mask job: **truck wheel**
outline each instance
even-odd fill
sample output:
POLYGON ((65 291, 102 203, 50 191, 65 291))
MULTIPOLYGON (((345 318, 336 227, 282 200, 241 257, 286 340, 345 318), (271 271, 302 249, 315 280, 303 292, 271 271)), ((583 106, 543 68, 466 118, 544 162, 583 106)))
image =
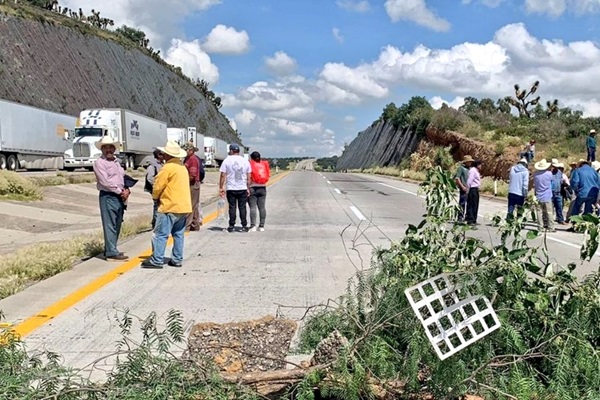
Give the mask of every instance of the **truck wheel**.
POLYGON ((0 155, 0 170, 5 170, 7 167, 7 161, 5 155, 1 154, 0 155))
POLYGON ((132 168, 130 169, 135 169, 135 160, 133 156, 128 156, 127 161, 127 169, 132 168))
POLYGON ((9 155, 7 159, 7 169, 11 171, 16 171, 18 167, 18 161, 16 156, 14 155, 9 155))
POLYGON ((64 167, 64 170, 67 172, 72 172, 76 169, 73 167, 64 167))

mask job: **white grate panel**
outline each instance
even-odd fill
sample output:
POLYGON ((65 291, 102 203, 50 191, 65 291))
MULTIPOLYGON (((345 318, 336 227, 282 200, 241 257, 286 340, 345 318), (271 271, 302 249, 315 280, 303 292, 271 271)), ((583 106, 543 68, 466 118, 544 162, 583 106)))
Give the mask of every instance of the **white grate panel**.
POLYGON ((500 327, 500 323, 490 302, 485 296, 471 295, 466 287, 460 283, 460 277, 464 274, 454 273, 443 273, 404 290, 412 308, 424 327, 428 338, 440 359, 444 360, 492 332, 500 327))

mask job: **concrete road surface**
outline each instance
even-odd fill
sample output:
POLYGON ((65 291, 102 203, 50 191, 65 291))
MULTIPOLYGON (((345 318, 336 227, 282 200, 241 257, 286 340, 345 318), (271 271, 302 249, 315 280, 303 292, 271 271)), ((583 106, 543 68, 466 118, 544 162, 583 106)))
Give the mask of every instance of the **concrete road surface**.
MULTIPOLYGON (((194 322, 225 322, 252 319, 279 312, 291 318, 301 318, 305 307, 323 302, 342 294, 351 275, 369 263, 369 255, 373 246, 386 246, 393 240, 401 237, 408 224, 415 224, 421 220, 423 199, 417 195, 417 185, 384 178, 360 175, 300 171, 290 173, 268 188, 267 206, 268 214, 265 232, 223 233, 227 221, 213 220, 200 231, 186 236, 185 257, 183 268, 166 267, 162 270, 139 269, 139 259, 120 265, 92 259, 70 271, 33 286, 25 291, 0 302, 0 307, 19 333, 24 334, 29 348, 45 348, 63 354, 68 365, 82 367, 114 350, 120 335, 114 317, 118 310, 126 309, 143 318, 153 311, 163 315, 170 309, 182 310, 189 329, 194 322), (277 305, 293 306, 301 308, 281 308, 277 305)), ((560 263, 578 260, 578 246, 582 236, 565 232, 549 234, 550 255, 560 263)), ((147 253, 150 237, 143 235, 121 247, 131 255, 147 253)), ((504 212, 504 203, 482 199, 480 213, 488 218, 497 212, 504 212)), ((493 230, 484 222, 473 235, 490 240, 497 240, 493 230)), ((592 262, 578 266, 577 273, 581 275, 592 271, 599 264, 597 255, 592 262)))
POLYGON ((301 170, 309 171, 313 171, 314 169, 314 164, 316 161, 316 159, 309 159, 307 160, 302 160, 297 163, 295 167, 296 172, 297 171, 303 171, 301 170))

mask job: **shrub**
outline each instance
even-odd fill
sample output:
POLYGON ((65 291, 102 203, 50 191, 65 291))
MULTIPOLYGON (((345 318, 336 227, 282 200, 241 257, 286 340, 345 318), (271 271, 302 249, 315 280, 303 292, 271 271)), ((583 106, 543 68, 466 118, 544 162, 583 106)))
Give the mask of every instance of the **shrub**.
POLYGON ((10 171, 0 171, 0 198, 19 200, 38 200, 42 199, 42 193, 31 180, 18 174, 18 173, 10 171))
POLYGON ((469 119, 464 114, 457 110, 450 107, 443 107, 436 111, 435 111, 431 119, 431 124, 437 128, 441 130, 448 130, 455 131, 462 127, 466 119, 469 119))

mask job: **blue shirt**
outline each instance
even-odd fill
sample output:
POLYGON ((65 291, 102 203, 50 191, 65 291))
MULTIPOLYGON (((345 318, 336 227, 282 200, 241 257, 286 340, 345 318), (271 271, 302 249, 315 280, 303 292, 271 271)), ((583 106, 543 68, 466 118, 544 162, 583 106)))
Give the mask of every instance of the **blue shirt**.
POLYGON ((586 142, 586 147, 591 149, 595 149, 596 147, 596 138, 591 136, 588 136, 586 142))
POLYGON ((552 199, 552 182, 553 176, 551 171, 547 170, 545 171, 539 171, 534 174, 533 179, 534 184, 535 194, 539 202, 550 202, 552 199))
POLYGON ((552 191, 554 195, 560 195, 562 183, 562 172, 559 170, 556 171, 558 172, 554 173, 553 172, 552 185, 552 191))
POLYGON ((597 172, 590 166, 584 163, 581 167, 577 168, 576 173, 573 173, 571 181, 571 185, 578 197, 583 198, 593 197, 591 198, 598 197, 598 192, 600 185, 600 179, 597 172))

